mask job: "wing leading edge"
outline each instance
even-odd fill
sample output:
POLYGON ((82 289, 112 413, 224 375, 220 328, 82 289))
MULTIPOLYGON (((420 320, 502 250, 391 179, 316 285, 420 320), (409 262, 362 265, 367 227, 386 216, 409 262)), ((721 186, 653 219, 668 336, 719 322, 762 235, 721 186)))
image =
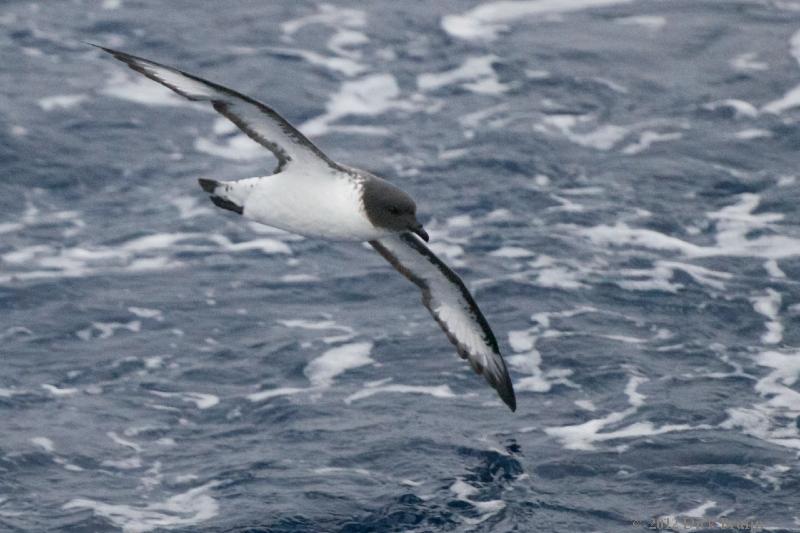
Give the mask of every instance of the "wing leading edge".
POLYGON ((178 94, 192 101, 209 101, 215 110, 227 118, 249 137, 271 151, 279 161, 275 173, 281 171, 286 165, 295 163, 310 164, 322 163, 334 168, 340 168, 299 131, 270 107, 254 99, 226 87, 171 67, 129 54, 93 44, 129 66, 133 70, 167 87, 178 94))

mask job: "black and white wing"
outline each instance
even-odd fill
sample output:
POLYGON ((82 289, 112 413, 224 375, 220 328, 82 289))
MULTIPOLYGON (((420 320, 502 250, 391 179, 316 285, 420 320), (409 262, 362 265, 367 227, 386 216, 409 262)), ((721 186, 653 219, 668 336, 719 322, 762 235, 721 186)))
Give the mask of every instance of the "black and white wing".
POLYGON ((369 242, 392 266, 422 290, 422 302, 455 346, 460 356, 468 361, 476 373, 482 374, 488 383, 496 390, 503 401, 514 411, 516 407, 514 391, 505 363, 499 351, 498 345, 488 323, 461 279, 426 246, 421 239, 410 233, 404 233, 369 242))
POLYGON ((321 163, 335 168, 339 166, 326 156, 300 132, 271 108, 260 102, 226 87, 201 78, 155 62, 109 48, 93 45, 105 51, 126 64, 132 69, 165 86, 189 100, 210 102, 214 109, 230 120, 249 137, 271 151, 278 161, 277 173, 287 165, 297 163, 311 165, 321 163))

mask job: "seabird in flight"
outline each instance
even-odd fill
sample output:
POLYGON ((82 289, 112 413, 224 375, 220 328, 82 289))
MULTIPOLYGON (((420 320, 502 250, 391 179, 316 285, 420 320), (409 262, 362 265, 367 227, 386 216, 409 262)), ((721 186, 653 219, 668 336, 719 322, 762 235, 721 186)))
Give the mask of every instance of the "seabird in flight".
POLYGON ((98 46, 136 71, 192 101, 208 102, 249 137, 272 152, 279 163, 272 174, 233 181, 198 180, 215 205, 263 224, 306 236, 345 241, 366 241, 396 269, 422 291, 422 301, 462 357, 492 386, 513 412, 517 406, 511 381, 495 337, 487 321, 461 279, 425 245, 429 237, 416 217, 416 203, 398 187, 368 172, 333 161, 269 106, 226 87, 167 66, 122 52, 98 46))

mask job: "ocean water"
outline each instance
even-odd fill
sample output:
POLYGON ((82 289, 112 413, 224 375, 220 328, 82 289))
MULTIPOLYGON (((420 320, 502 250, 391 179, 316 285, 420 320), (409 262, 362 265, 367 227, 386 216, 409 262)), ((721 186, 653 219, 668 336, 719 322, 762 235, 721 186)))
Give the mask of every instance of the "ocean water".
POLYGON ((490 2, 149 2, 138 0, 35 2, 6 0, 0 14, 0 531, 125 532, 641 531, 651 526, 670 531, 800 530, 800 220, 800 2, 789 0, 521 0, 490 2), (365 245, 321 242, 258 226, 211 205, 196 178, 231 179, 263 174, 273 168, 272 156, 207 108, 180 99, 82 41, 120 48, 219 81, 269 103, 310 136, 330 157, 389 177, 416 198, 435 251, 461 273, 494 328, 517 390, 518 410, 512 414, 460 358, 420 304, 417 290, 365 245))

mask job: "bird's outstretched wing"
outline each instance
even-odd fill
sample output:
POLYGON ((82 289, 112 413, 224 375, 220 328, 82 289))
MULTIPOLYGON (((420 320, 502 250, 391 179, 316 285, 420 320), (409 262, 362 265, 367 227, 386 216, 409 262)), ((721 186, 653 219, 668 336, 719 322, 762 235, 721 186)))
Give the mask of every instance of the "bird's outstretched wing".
POLYGON ((369 242, 392 266, 422 290, 422 302, 455 346, 460 356, 467 360, 476 372, 483 375, 487 382, 496 390, 503 401, 514 411, 516 407, 514 391, 505 363, 499 351, 498 345, 488 323, 461 279, 424 244, 421 239, 410 233, 404 233, 369 242))
POLYGON ((323 164, 338 169, 338 165, 324 154, 300 132, 270 107, 254 99, 223 86, 165 65, 112 49, 96 45, 91 45, 107 52, 117 59, 125 63, 132 69, 165 86, 189 100, 210 102, 214 109, 230 120, 249 137, 271 151, 279 161, 275 173, 292 164, 316 165, 323 164))

